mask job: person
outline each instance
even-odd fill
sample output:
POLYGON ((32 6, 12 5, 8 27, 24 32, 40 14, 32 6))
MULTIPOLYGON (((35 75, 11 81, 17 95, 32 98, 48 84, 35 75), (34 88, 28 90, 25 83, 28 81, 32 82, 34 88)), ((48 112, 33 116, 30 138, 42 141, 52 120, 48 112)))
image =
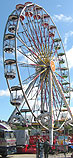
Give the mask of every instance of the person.
POLYGON ((48 156, 49 144, 48 140, 47 139, 44 143, 44 158, 48 158, 48 156))
POLYGON ((71 157, 72 158, 73 158, 73 151, 71 157))
POLYGON ((39 158, 39 151, 40 153, 39 146, 39 139, 37 139, 36 146, 36 158, 39 158))
POLYGON ((39 137, 36 144, 37 151, 36 154, 36 158, 43 158, 43 139, 40 137, 39 137))
POLYGON ((43 158, 43 152, 44 154, 43 145, 43 138, 41 136, 40 141, 40 158, 43 158))

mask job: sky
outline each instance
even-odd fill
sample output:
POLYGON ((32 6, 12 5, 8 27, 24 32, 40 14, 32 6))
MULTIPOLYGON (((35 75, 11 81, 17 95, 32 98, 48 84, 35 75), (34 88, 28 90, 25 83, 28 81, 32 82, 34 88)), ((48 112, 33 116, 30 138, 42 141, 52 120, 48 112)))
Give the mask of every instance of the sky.
MULTIPOLYGON (((71 86, 73 89, 73 0, 31 0, 31 2, 35 3, 41 6, 46 10, 53 20, 58 30, 62 40, 65 50, 69 67, 70 77, 71 86)), ((15 8, 17 4, 23 4, 27 1, 25 0, 0 0, 0 120, 3 120, 7 121, 11 114, 14 108, 10 103, 10 98, 6 81, 4 75, 3 58, 3 38, 5 26, 9 15, 10 15, 15 8)), ((70 106, 73 114, 73 91, 71 94, 71 101, 70 106)))

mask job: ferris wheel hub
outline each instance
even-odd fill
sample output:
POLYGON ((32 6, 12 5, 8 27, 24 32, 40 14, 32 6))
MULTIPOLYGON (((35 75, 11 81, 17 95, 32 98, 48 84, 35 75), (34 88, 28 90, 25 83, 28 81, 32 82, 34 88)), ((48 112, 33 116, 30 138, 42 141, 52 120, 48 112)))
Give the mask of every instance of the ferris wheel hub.
POLYGON ((50 65, 52 71, 55 72, 55 64, 53 60, 51 60, 50 65))

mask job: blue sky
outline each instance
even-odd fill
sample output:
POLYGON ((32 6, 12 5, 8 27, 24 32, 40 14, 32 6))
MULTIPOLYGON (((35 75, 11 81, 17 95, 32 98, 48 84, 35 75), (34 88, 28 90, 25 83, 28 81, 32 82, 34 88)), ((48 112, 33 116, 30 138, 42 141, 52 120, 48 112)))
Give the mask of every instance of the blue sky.
MULTIPOLYGON (((32 2, 37 4, 41 6, 49 13, 53 20, 56 25, 62 40, 66 53, 69 66, 70 71, 70 75, 71 87, 73 87, 73 0, 32 0, 32 2)), ((10 103, 9 101, 10 99, 9 94, 7 88, 8 88, 6 82, 5 78, 4 77, 4 71, 2 59, 3 57, 3 38, 4 31, 7 19, 8 19, 8 17, 15 8, 18 3, 23 4, 27 1, 23 0, 0 0, 0 71, 1 69, 0 74, 0 120, 5 120, 7 121, 12 112, 14 108, 10 103)), ((73 92, 71 95, 71 102, 70 106, 73 107, 73 92)))

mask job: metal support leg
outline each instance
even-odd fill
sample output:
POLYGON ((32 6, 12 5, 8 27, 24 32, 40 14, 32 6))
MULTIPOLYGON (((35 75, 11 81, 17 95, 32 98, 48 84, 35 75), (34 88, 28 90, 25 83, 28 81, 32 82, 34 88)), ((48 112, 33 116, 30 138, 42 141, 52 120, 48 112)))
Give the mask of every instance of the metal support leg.
POLYGON ((49 104, 49 108, 50 118, 49 131, 49 136, 50 144, 52 147, 53 143, 53 127, 54 123, 53 120, 54 122, 53 115, 53 102, 52 89, 52 74, 50 70, 49 75, 49 85, 50 83, 49 88, 49 99, 50 97, 49 104))

